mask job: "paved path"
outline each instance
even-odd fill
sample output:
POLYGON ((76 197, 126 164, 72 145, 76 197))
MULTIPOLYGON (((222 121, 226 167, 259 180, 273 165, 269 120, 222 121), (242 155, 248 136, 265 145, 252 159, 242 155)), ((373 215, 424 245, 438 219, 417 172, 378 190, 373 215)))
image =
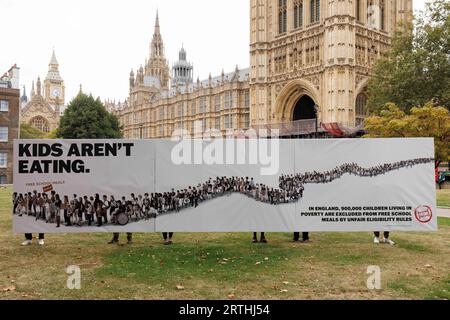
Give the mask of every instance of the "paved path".
POLYGON ((443 217, 445 217, 450 218, 450 208, 438 208, 437 211, 438 216, 443 217))

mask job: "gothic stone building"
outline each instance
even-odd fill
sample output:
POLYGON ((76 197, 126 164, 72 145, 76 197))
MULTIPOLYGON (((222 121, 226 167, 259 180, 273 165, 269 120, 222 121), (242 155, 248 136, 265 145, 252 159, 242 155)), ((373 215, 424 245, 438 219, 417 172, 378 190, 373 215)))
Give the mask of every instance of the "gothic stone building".
POLYGON ((19 75, 19 68, 14 64, 7 73, 0 77, 0 185, 9 184, 13 184, 13 140, 19 138, 19 124, 20 102, 19 75))
POLYGON ((25 89, 21 99, 22 103, 21 116, 21 123, 27 123, 40 130, 47 133, 57 128, 58 129, 60 117, 64 107, 65 101, 65 86, 64 81, 60 75, 59 70, 59 64, 56 58, 55 52, 53 51, 47 75, 45 79, 43 88, 39 77, 37 78, 36 89, 33 82, 29 101, 25 94, 25 89))
POLYGON ((334 123, 349 127, 355 127, 361 124, 364 117, 367 98, 366 88, 374 62, 389 51, 391 37, 399 23, 412 16, 412 0, 250 0, 251 13, 250 20, 250 68, 242 70, 236 68, 234 72, 192 83, 192 65, 186 61, 186 51, 181 49, 179 60, 173 67, 172 84, 168 86, 169 70, 165 57, 158 18, 152 43, 150 59, 145 66, 138 69, 136 76, 132 70, 130 77, 130 95, 125 104, 116 113, 124 127, 124 135, 128 138, 161 138, 170 137, 174 129, 186 129, 193 134, 194 127, 198 126, 202 129, 218 129, 223 133, 228 129, 267 128, 290 129, 284 132, 292 134, 311 133, 317 123, 334 123))

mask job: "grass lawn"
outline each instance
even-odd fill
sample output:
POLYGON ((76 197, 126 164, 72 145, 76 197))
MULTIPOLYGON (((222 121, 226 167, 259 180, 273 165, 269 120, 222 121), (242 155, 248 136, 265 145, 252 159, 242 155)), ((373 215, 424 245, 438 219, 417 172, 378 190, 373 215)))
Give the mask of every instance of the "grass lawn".
POLYGON ((439 231, 434 233, 393 233, 393 239, 399 244, 394 247, 372 244, 372 235, 368 233, 313 233, 311 244, 294 244, 290 242, 292 234, 268 234, 269 245, 255 245, 250 243, 251 234, 176 234, 174 246, 164 247, 158 234, 136 234, 133 246, 113 246, 105 244, 110 238, 110 234, 48 235, 45 247, 32 246, 20 247, 24 235, 12 235, 11 206, 11 189, 0 189, 0 299, 216 299, 397 299, 450 299, 450 219, 439 218, 439 231), (64 270, 70 265, 79 265, 82 273, 82 290, 66 290, 67 275, 64 270), (367 275, 366 270, 369 265, 381 266, 382 290, 368 290, 366 286, 367 275))
POLYGON ((444 189, 442 190, 437 190, 437 205, 441 207, 446 207, 450 208, 450 189, 444 189))

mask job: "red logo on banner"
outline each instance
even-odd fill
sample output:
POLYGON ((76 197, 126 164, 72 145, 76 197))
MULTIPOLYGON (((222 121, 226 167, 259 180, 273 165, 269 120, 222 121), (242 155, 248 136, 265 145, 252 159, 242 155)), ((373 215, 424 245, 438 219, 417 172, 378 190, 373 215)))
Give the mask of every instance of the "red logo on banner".
POLYGON ((53 191, 53 187, 51 184, 43 187, 43 192, 45 193, 53 191))
POLYGON ((424 205, 417 207, 414 212, 417 220, 422 223, 428 223, 432 218, 432 211, 431 207, 424 205))

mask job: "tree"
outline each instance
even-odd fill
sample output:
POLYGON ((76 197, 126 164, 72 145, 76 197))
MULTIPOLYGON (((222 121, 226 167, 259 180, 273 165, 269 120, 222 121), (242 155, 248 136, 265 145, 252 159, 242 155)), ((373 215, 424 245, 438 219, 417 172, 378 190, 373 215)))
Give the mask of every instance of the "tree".
POLYGON ((27 123, 21 123, 20 126, 20 139, 46 139, 47 137, 46 133, 34 127, 27 123))
POLYGON ((407 112, 414 106, 423 105, 432 100, 450 110, 450 2, 446 0, 434 0, 427 3, 425 12, 420 14, 411 22, 401 25, 393 37, 390 51, 386 57, 379 59, 374 68, 372 77, 368 85, 369 96, 368 107, 370 112, 377 113, 388 103, 394 103, 402 110, 407 112))
POLYGON ((57 138, 70 139, 117 139, 122 138, 121 128, 118 120, 116 116, 108 112, 102 103, 99 98, 95 99, 90 94, 89 96, 80 92, 70 103, 64 113, 60 120, 60 125, 56 133, 57 138))
POLYGON ((379 115, 370 117, 365 120, 365 129, 367 133, 366 138, 399 137, 434 137, 435 141, 435 158, 438 163, 444 161, 450 161, 450 114, 449 110, 441 106, 435 106, 432 102, 428 102, 422 107, 413 107, 408 115, 392 102, 388 104, 380 111, 379 115))

